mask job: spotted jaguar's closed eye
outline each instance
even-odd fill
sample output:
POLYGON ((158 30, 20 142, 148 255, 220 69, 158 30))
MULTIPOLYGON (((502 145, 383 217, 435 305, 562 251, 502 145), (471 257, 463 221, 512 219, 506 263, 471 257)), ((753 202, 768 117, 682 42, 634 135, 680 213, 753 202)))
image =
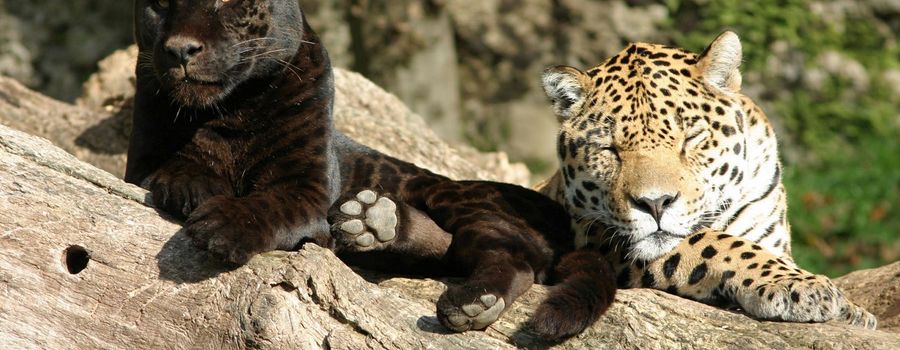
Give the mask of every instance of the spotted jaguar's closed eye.
POLYGON ((691 149, 694 149, 710 136, 710 131, 703 129, 690 132, 686 137, 683 143, 682 152, 686 152, 691 149))

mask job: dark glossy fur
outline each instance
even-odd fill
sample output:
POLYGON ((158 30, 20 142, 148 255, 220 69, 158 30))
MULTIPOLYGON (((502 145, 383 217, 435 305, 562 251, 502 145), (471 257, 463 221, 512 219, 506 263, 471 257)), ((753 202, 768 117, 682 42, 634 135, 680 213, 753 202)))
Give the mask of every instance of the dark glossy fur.
POLYGON ((135 2, 136 36, 141 53, 137 69, 137 96, 126 181, 148 187, 158 208, 185 221, 186 232, 197 245, 233 263, 244 264, 256 254, 277 249, 295 249, 307 241, 334 248, 343 256, 365 266, 428 268, 423 273, 468 275, 465 284, 450 287, 438 303, 438 315, 441 320, 488 292, 506 301, 507 307, 534 282, 564 281, 538 313, 535 323, 540 334, 551 339, 575 334, 593 322, 612 301, 615 284, 606 262, 581 252, 568 255, 563 261, 579 261, 554 267, 565 253, 572 251, 573 241, 568 216, 558 203, 522 187, 499 183, 454 181, 364 147, 332 129, 333 77, 327 53, 294 0, 182 0, 166 2, 139 0, 135 2), (397 239, 376 252, 358 252, 332 234, 330 224, 343 219, 334 205, 366 188, 398 203, 397 239), (591 303, 590 310, 571 310, 574 299, 591 303))
POLYGON ((551 335, 556 338, 576 335, 592 324, 607 310, 614 300, 615 290, 605 285, 614 274, 609 264, 605 259, 602 253, 592 249, 583 249, 564 256, 561 262, 556 266, 555 271, 558 278, 558 287, 537 309, 533 318, 532 325, 538 334, 551 335))

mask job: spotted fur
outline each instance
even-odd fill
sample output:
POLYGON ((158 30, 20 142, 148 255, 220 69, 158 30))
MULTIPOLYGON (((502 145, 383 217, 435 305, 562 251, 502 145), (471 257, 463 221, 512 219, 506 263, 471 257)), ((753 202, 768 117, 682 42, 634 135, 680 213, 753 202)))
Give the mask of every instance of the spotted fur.
POLYGON ((799 269, 791 258, 790 234, 786 214, 786 200, 775 134, 763 111, 749 98, 740 93, 741 77, 738 69, 742 55, 741 43, 735 33, 727 32, 718 37, 701 55, 662 45, 634 43, 602 64, 585 72, 569 67, 550 68, 542 80, 561 124, 557 149, 562 168, 542 190, 566 206, 576 229, 577 246, 594 246, 615 262, 620 287, 653 287, 701 301, 736 304, 757 318, 791 321, 818 322, 843 318, 856 325, 875 327, 875 317, 849 302, 828 279, 799 269))

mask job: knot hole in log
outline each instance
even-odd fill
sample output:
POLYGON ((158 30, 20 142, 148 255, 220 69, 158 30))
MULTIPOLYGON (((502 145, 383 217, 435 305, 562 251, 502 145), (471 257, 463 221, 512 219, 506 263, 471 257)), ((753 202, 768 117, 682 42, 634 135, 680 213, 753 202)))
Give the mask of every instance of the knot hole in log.
POLYGON ((69 273, 75 275, 83 271, 87 266, 90 260, 90 253, 84 247, 77 245, 72 245, 65 249, 63 253, 63 260, 69 273))

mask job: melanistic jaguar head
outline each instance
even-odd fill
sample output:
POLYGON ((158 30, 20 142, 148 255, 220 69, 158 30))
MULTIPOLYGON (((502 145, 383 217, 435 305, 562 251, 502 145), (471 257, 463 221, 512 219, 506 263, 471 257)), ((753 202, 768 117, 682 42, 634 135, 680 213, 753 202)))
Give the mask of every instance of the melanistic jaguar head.
POLYGON ((135 34, 140 52, 138 74, 153 75, 158 79, 162 87, 178 104, 191 107, 204 107, 213 105, 226 97, 237 86, 251 78, 264 77, 275 73, 288 64, 302 42, 304 24, 302 13, 297 0, 135 0, 135 34))

